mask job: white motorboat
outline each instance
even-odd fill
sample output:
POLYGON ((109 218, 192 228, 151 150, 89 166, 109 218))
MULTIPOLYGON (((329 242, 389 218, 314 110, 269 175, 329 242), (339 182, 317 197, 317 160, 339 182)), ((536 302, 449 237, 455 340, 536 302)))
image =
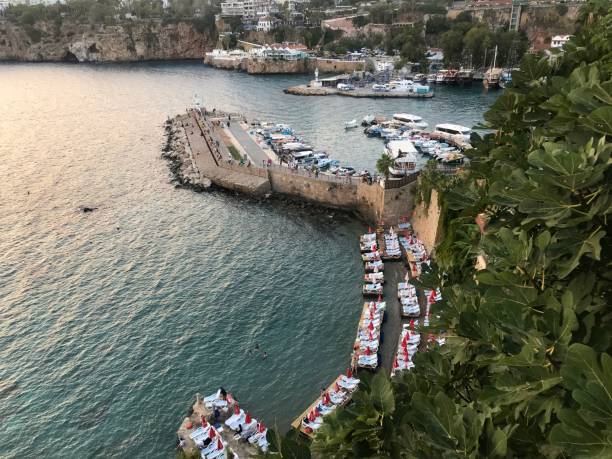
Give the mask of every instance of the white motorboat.
POLYGON ((347 122, 345 122, 345 129, 350 129, 357 128, 358 126, 357 120, 355 119, 352 120, 347 122))
POLYGON ((462 138, 469 142, 472 131, 469 127, 467 127, 455 124, 446 123, 442 123, 435 126, 434 133, 441 134, 452 137, 457 136, 462 138))
POLYGON ((397 113, 393 115, 393 119, 401 123, 413 128, 420 129, 424 129, 428 127, 428 123, 424 122, 422 117, 413 114, 405 113, 397 113))

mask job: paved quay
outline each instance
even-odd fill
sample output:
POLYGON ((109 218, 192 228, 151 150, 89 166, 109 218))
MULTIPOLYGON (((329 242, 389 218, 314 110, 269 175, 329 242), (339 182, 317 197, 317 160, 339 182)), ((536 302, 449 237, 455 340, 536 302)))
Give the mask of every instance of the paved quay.
POLYGON ((264 161, 268 161, 269 157, 263 150, 243 128, 240 123, 234 122, 230 122, 229 130, 246 152, 251 161, 260 166, 264 161))
POLYGON ((402 329, 402 325, 410 321, 401 317, 398 295, 398 283, 404 281, 404 277, 407 270, 402 260, 397 261, 385 261, 385 271, 384 269, 385 283, 383 288, 384 298, 386 305, 386 322, 383 323, 382 330, 384 339, 379 348, 380 358, 380 367, 389 375, 391 372, 399 338, 402 329))

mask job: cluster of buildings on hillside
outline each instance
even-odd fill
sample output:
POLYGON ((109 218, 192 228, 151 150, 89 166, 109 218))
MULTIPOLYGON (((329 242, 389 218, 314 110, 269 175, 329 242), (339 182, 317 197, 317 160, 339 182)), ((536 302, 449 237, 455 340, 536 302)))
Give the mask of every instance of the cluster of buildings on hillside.
POLYGON ((220 4, 221 10, 216 19, 221 20, 231 18, 240 18, 244 29, 268 32, 275 29, 281 25, 296 26, 303 26, 307 22, 303 13, 304 5, 310 0, 288 0, 284 1, 278 0, 229 0, 220 4))

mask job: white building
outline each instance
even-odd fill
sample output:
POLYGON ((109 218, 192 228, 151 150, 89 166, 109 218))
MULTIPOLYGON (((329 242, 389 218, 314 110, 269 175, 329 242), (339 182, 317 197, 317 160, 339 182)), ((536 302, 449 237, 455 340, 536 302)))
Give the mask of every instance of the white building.
POLYGON ((558 36, 553 36, 551 40, 551 48, 561 48, 570 40, 571 36, 572 35, 556 35, 558 36))
POLYGON ((266 16, 278 10, 277 5, 270 0, 235 0, 221 3, 221 16, 240 16, 245 20, 254 20, 258 18, 258 16, 266 16))
POLYGON ((259 31, 268 32, 274 29, 275 28, 275 24, 274 19, 269 16, 263 16, 259 18, 257 25, 257 30, 259 31))

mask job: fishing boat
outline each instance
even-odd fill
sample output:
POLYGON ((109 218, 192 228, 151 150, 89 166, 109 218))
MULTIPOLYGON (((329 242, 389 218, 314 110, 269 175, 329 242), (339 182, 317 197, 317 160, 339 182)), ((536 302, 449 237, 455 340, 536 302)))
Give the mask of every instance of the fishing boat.
POLYGON ((393 115, 393 119, 412 128, 419 129, 424 129, 428 127, 428 123, 424 122, 422 117, 413 114, 405 113, 397 113, 393 115))
POLYGON ((362 292, 364 296, 375 296, 382 295, 383 291, 383 287, 382 284, 378 283, 365 283, 362 288, 362 292))
POLYGON ((353 120, 346 122, 345 123, 345 129, 352 129, 358 127, 358 124, 356 119, 353 119, 353 120))

